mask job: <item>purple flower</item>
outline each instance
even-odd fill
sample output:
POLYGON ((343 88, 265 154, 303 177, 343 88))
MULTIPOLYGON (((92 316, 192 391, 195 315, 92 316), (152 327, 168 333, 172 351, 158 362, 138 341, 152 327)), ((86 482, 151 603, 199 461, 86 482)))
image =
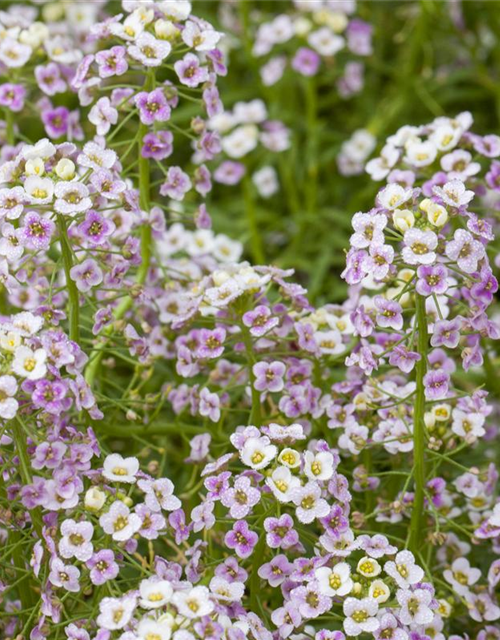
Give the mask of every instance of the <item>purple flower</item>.
POLYGON ((461 320, 459 316, 450 321, 444 320, 434 323, 433 334, 430 341, 432 346, 435 347, 445 346, 449 348, 454 348, 458 345, 460 338, 461 320))
POLYGON ((447 243, 445 250, 447 257, 451 260, 456 261, 458 267, 463 271, 468 274, 474 273, 477 269, 478 261, 485 257, 485 248, 481 242, 473 238, 472 234, 463 229, 457 229, 454 234, 454 239, 447 243))
POLYGON ((439 400, 445 398, 448 393, 450 377, 446 372, 439 368, 438 370, 429 372, 425 375, 423 380, 425 388, 425 397, 429 400, 439 400))
POLYGON ((40 215, 34 212, 28 212, 24 218, 21 234, 22 241, 25 247, 37 251, 44 250, 48 248, 55 229, 55 224, 51 220, 40 215))
POLYGON ((78 229, 84 238, 93 245, 98 246, 106 242, 107 238, 112 235, 116 228, 114 222, 105 218, 99 213, 91 209, 86 215, 85 219, 78 227, 78 229))
POLYGON ((247 522, 244 520, 238 520, 233 526, 232 530, 225 535, 224 541, 226 546, 231 549, 234 549, 236 554, 241 558, 246 558, 251 555, 258 540, 258 536, 256 533, 249 530, 247 522))
POLYGON ((220 418, 220 399, 216 393, 211 393, 208 388, 204 387, 200 392, 200 396, 199 411, 200 415, 208 417, 212 422, 218 422, 220 418))
POLYGON ((266 532, 266 539, 267 545, 271 548, 277 548, 288 549, 299 543, 299 537, 297 532, 294 528, 294 523, 292 517, 288 514, 282 514, 279 518, 271 517, 265 519, 264 524, 264 528, 266 532))
POLYGON ((62 587, 68 591, 73 592, 78 592, 80 589, 79 581, 80 573, 79 569, 71 565, 65 565, 60 558, 55 557, 51 562, 50 567, 49 580, 52 585, 56 587, 62 587))
POLYGON ((389 327, 398 330, 402 329, 403 325, 402 306, 397 302, 389 300, 379 295, 374 298, 375 306, 377 310, 376 321, 379 326, 384 327, 389 327))
POLYGON ((301 616, 305 618, 316 618, 332 608, 332 599, 328 596, 321 594, 318 589, 318 583, 315 581, 311 581, 304 586, 300 586, 292 590, 290 596, 292 601, 297 608, 301 616))
POLYGON ((135 97, 135 104, 139 111, 139 116, 142 123, 148 125, 152 125, 155 121, 164 122, 170 119, 171 110, 164 93, 162 89, 159 88, 149 93, 144 91, 138 93, 135 97))
POLYGON ((49 469, 53 469, 58 468, 68 448, 67 445, 60 441, 57 440, 53 442, 43 442, 36 446, 34 457, 31 462, 32 467, 35 469, 41 469, 45 467, 49 469))
POLYGON ((244 325, 249 328, 251 334, 256 337, 261 337, 266 333, 279 324, 279 319, 273 315, 270 309, 264 305, 259 305, 253 310, 245 313, 242 318, 244 325))
POLYGON ((50 138, 57 139, 67 134, 69 128, 70 114, 69 110, 65 107, 62 106, 43 110, 41 114, 41 118, 47 134, 50 138))
POLYGON ((202 94, 203 100, 207 114, 211 118, 223 112, 224 110, 217 87, 213 86, 205 89, 202 94))
POLYGON ((0 106, 5 107, 16 113, 22 110, 24 106, 24 100, 26 96, 26 90, 23 86, 10 83, 5 83, 0 86, 0 106))
POLYGON ((88 115, 88 119, 96 128, 97 135, 102 136, 106 135, 109 131, 112 125, 116 124, 118 120, 118 111, 111 103, 108 97, 101 97, 91 109, 88 115))
POLYGON ((448 287, 447 277, 448 275, 448 271, 446 267, 437 263, 436 265, 422 265, 418 267, 417 272, 418 278, 416 284, 416 289, 419 294, 423 296, 429 296, 433 294, 441 295, 447 291, 448 287))
POLYGON ((416 352, 410 351, 403 345, 399 345, 394 347, 393 348, 389 356, 389 363, 393 366, 395 366, 405 373, 409 373, 413 370, 415 363, 421 359, 421 355, 416 352))
POLYGON ((273 610, 271 617, 272 621, 278 628, 280 638, 286 639, 291 635, 293 631, 302 625, 302 618, 296 605, 295 602, 287 601, 284 606, 273 610))
POLYGON ((223 344, 226 337, 226 332, 224 328, 217 327, 214 330, 202 329, 199 335, 199 345, 197 349, 196 356, 199 358, 206 359, 217 358, 222 355, 224 348, 223 344))
POLYGON ((67 87, 66 82, 62 76, 59 66, 55 62, 51 62, 46 65, 39 65, 35 67, 35 77, 40 88, 45 94, 51 96, 66 91, 67 87))
POLYGON ((142 537, 148 540, 153 540, 159 537, 160 531, 166 529, 166 521, 163 515, 153 511, 145 504, 140 504, 135 507, 135 512, 140 518, 142 522, 139 532, 142 537))
POLYGON ((141 155, 145 158, 153 158, 156 160, 163 160, 171 155, 173 151, 173 134, 169 131, 157 131, 154 133, 149 133, 144 136, 143 141, 143 146, 141 150, 141 155))
POLYGON ((270 562, 261 565, 258 570, 258 574, 260 578, 267 580, 271 587, 276 587, 281 585, 290 574, 293 568, 293 566, 284 554, 279 554, 273 558, 270 562))
POLYGON ((202 83, 207 81, 209 76, 207 67, 201 67, 199 58, 195 54, 189 53, 184 56, 185 57, 174 64, 174 68, 181 83, 192 88, 198 87, 202 83))
POLYGON ((316 75, 320 65, 321 59, 318 53, 307 47, 300 47, 292 60, 291 65, 293 69, 302 75, 308 77, 316 75))
POLYGON ((99 68, 99 77, 104 78, 122 75, 128 70, 128 64, 126 58, 126 48, 122 46, 113 46, 111 49, 102 51, 96 53, 95 58, 99 68))
POLYGON ((140 489, 146 494, 145 501, 146 505, 153 511, 162 511, 160 510, 173 511, 181 508, 181 502, 174 494, 174 484, 167 478, 161 478, 156 480, 148 480, 140 479, 137 484, 140 489))
POLYGON ((171 166, 167 172, 167 178, 160 188, 160 195, 167 196, 175 200, 182 201, 185 195, 192 187, 191 181, 188 175, 178 166, 171 166))
POLYGON ((36 382, 32 395, 32 400, 35 407, 40 408, 52 414, 58 415, 69 406, 63 402, 67 392, 67 384, 62 381, 42 379, 36 382))
POLYGON ((232 186, 238 184, 246 173, 245 165, 241 163, 229 160, 222 162, 215 170, 213 175, 215 181, 221 184, 232 186))
POLYGON ((96 261, 91 258, 89 258, 71 268, 70 273, 71 278, 76 284, 79 291, 84 292, 88 292, 91 288, 96 286, 103 281, 103 274, 96 261))
POLYGON ((253 386, 259 391, 280 392, 284 387, 284 382, 283 378, 286 368, 285 364, 279 361, 274 361, 270 363, 261 362, 255 364, 252 369, 255 379, 253 386))
POLYGON ((259 490, 252 486, 250 478, 246 476, 241 476, 235 480, 233 487, 229 487, 221 494, 221 503, 226 507, 230 509, 229 513, 231 517, 238 520, 244 518, 250 513, 252 509, 260 500, 261 495, 259 490))

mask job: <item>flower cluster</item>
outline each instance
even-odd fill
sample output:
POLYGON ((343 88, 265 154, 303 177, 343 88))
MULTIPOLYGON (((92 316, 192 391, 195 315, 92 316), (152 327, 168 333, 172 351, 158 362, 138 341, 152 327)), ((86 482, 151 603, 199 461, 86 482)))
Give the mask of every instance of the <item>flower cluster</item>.
POLYGON ((363 84, 363 76, 364 64, 359 60, 372 54, 371 36, 373 27, 355 16, 355 2, 332 2, 320 0, 294 0, 290 12, 280 13, 268 21, 263 21, 258 28, 253 46, 253 55, 260 60, 265 59, 260 71, 263 84, 270 87, 279 81, 289 66, 294 72, 306 77, 316 76, 325 67, 327 74, 333 72, 336 78, 337 89, 344 98, 361 91, 363 84))

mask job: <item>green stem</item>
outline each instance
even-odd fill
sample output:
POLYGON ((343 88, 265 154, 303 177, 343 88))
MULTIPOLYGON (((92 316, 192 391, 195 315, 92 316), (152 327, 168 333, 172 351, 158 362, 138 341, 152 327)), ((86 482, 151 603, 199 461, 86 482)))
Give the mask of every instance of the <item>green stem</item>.
POLYGON ((247 173, 244 178, 243 186, 244 190, 244 197, 245 209, 250 236, 250 247, 253 261, 257 265, 261 265, 265 264, 265 259, 264 252, 259 232, 251 180, 247 169, 247 173))
MULTIPOLYGON (((26 443, 26 434, 22 424, 17 418, 12 423, 14 441, 17 451, 20 463, 20 473, 23 480, 24 484, 28 485, 32 483, 30 468, 30 458, 28 454, 26 443)), ((42 539, 42 531, 43 525, 40 510, 37 508, 29 510, 33 525, 40 539, 42 539)))
POLYGON ((6 138, 7 144, 11 145, 15 145, 15 139, 14 124, 13 113, 10 109, 6 109, 5 112, 6 134, 6 138))
MULTIPOLYGON (((138 132, 138 161, 139 183, 139 202, 142 210, 149 213, 151 202, 151 181, 149 160, 142 157, 141 151, 144 137, 148 131, 148 126, 140 122, 138 132)), ((141 286, 145 283, 151 262, 152 248, 152 233, 150 224, 146 222, 142 225, 141 234, 141 264, 136 275, 136 283, 141 286)), ((85 373, 85 378, 88 384, 92 386, 97 375, 105 351, 102 347, 106 340, 114 331, 113 325, 109 325, 104 332, 103 339, 91 353, 85 373)), ((118 305, 114 313, 114 320, 118 321, 122 319, 132 306, 134 297, 128 294, 118 305)), ((145 83, 144 90, 149 91, 154 83, 154 76, 148 76, 145 83)))
POLYGON ((308 151, 307 158, 306 197, 306 209, 308 213, 315 213, 317 206, 317 193, 318 171, 317 157, 318 127, 317 114, 318 110, 316 84, 313 78, 308 78, 305 82, 306 119, 307 125, 307 147, 308 151))
POLYGON ((414 452, 413 473, 415 490, 411 518, 409 541, 409 546, 415 555, 420 552, 424 531, 425 460, 425 424, 424 420, 425 408, 425 389, 423 380, 427 370, 428 332, 425 304, 425 298, 416 293, 416 311, 418 331, 418 352, 422 358, 416 364, 416 390, 413 421, 413 434, 414 452))
POLYGON ((260 392, 254 387, 255 377, 253 370, 253 366, 256 362, 253 350, 253 347, 251 335, 247 327, 243 325, 241 327, 243 340, 245 345, 249 374, 249 379, 251 387, 252 407, 249 419, 249 424, 259 427, 261 426, 261 405, 260 392))
POLYGON ((68 236, 66 221, 64 215, 58 213, 57 218, 63 263, 66 279, 66 287, 68 291, 69 299, 69 335, 70 339, 78 343, 80 338, 79 331, 79 297, 78 290, 74 281, 72 280, 70 272, 73 266, 72 254, 68 236))

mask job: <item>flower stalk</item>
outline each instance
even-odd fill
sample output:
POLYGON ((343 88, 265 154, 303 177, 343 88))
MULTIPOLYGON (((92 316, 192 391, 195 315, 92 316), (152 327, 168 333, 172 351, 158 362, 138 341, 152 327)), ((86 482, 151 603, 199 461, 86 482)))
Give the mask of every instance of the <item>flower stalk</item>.
POLYGON ((62 258, 66 281, 66 286, 69 298, 69 335, 71 340, 79 343, 80 334, 79 308, 80 304, 78 290, 74 281, 71 277, 71 270, 73 266, 73 262, 71 249, 69 241, 66 221, 63 214, 57 214, 57 221, 59 232, 62 258))
POLYGON ((425 470, 425 424, 424 420, 425 408, 425 394, 424 379, 427 369, 428 331, 425 303, 425 298, 416 293, 416 317, 418 332, 418 352, 422 358, 416 363, 416 392, 414 409, 413 432, 414 457, 413 470, 414 483, 415 487, 410 529, 409 536, 409 547, 416 555, 419 551, 423 538, 424 528, 423 524, 424 516, 425 470))

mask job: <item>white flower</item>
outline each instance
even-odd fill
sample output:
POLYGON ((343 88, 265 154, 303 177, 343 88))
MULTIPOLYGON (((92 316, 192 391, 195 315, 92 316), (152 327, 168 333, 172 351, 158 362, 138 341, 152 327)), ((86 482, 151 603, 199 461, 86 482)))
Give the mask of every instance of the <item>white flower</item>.
POLYGON ((100 614, 97 618, 97 622, 98 626, 111 631, 124 628, 130 621, 136 606, 136 597, 128 595, 121 598, 113 598, 107 597, 102 599, 99 605, 100 614))
POLYGON ((387 143, 383 148, 379 157, 371 160, 367 163, 365 169, 372 179, 376 181, 383 180, 390 172, 393 166, 395 165, 399 158, 400 152, 393 146, 387 143))
POLYGON ((291 469, 299 467, 301 462, 300 455, 296 450, 290 448, 286 448, 281 451, 279 455, 278 460, 281 464, 291 469))
POLYGON ((285 503, 290 501, 293 489, 300 486, 300 480, 291 473, 290 469, 284 466, 280 466, 273 470, 271 476, 266 479, 266 483, 271 489, 276 498, 281 502, 285 503))
POLYGON ((344 48, 345 42, 344 38, 334 33, 327 27, 323 27, 309 34, 307 39, 310 46, 323 56, 333 56, 339 51, 344 48))
POLYGON ((52 201, 52 197, 54 192, 54 184, 50 178, 43 178, 34 175, 26 178, 24 185, 24 189, 26 193, 28 201, 31 203, 42 204, 46 204, 52 201))
POLYGON ((380 604, 385 603, 389 599, 390 595, 390 590, 388 586, 380 578, 371 582, 369 590, 369 596, 374 599, 380 604))
POLYGON ((84 502, 85 508, 96 511, 100 511, 104 505, 106 501, 106 494, 97 487, 92 487, 85 492, 84 502))
POLYGON ((19 406, 17 401, 14 397, 17 391, 17 383, 15 378, 10 375, 2 375, 0 378, 0 418, 7 420, 14 418, 17 412, 19 406))
POLYGON ((0 347, 4 350, 9 352, 13 352, 21 345, 22 341, 22 336, 20 332, 16 331, 9 331, 6 333, 0 332, 0 347))
POLYGON ((345 346, 342 340, 342 336, 338 330, 331 330, 329 331, 316 331, 313 336, 314 340, 323 355, 337 355, 345 351, 345 346))
POLYGON ((190 256, 197 256, 211 253, 215 246, 215 237, 213 231, 209 229, 199 229, 188 235, 186 250, 190 256))
POLYGON ((437 155, 437 150, 435 145, 430 141, 410 140, 405 147, 405 152, 404 161, 415 167, 422 167, 427 166, 433 163, 437 155))
POLYGON ((334 460, 333 456, 330 452, 322 451, 315 454, 309 450, 304 453, 304 474, 311 480, 321 480, 325 481, 330 479, 333 475, 334 471, 334 460))
POLYGON ((255 99, 248 102, 238 102, 234 105, 233 112, 234 122, 240 124, 258 124, 264 122, 267 117, 267 109, 264 102, 259 99, 255 99))
POLYGON ((209 585, 210 591, 214 594, 217 599, 226 602, 230 602, 241 601, 244 594, 245 588, 244 583, 236 581, 234 582, 230 582, 222 577, 216 576, 211 579, 209 585))
POLYGON ((396 229, 404 233, 413 227, 415 223, 415 219, 414 215, 412 211, 408 209, 396 209, 393 213, 393 223, 396 229))
POLYGON ((42 176, 45 171, 45 166, 44 161, 40 158, 33 158, 26 161, 25 168, 25 174, 29 176, 42 176))
POLYGON ((18 346, 14 353, 14 358, 11 367, 13 372, 22 377, 24 377, 30 380, 37 380, 45 376, 47 369, 45 362, 46 362, 47 355, 46 351, 42 348, 34 350, 26 346, 18 346))
POLYGON ((453 180, 446 183, 443 187, 435 186, 433 188, 433 192, 441 198, 445 203, 452 207, 460 207, 468 204, 474 197, 474 192, 471 190, 467 190, 463 182, 459 180, 453 180))
POLYGON ((480 413, 467 413, 455 407, 452 412, 452 416, 453 420, 452 425, 452 431, 457 435, 465 439, 466 442, 470 443, 474 442, 485 434, 484 424, 485 420, 485 416, 480 413))
POLYGON ((113 22, 109 25, 109 29, 112 34, 127 41, 134 41, 144 32, 144 25, 139 15, 134 12, 125 19, 123 23, 119 22, 113 22))
POLYGON ((279 191, 279 185, 276 170, 270 166, 266 166, 253 173, 252 180, 259 194, 263 198, 269 198, 279 191))
POLYGON ((402 251, 403 260, 408 264, 413 265, 421 264, 426 265, 432 264, 436 259, 435 249, 437 248, 438 240, 437 236, 431 231, 422 231, 421 229, 411 228, 404 234, 404 241, 405 245, 402 251))
POLYGON ((99 522, 105 533, 111 534, 113 539, 119 541, 125 541, 131 538, 140 528, 142 524, 141 518, 136 513, 131 513, 129 509, 122 501, 116 500, 111 506, 108 512, 101 515, 99 522))
POLYGON ((136 478, 135 477, 139 469, 139 463, 137 458, 133 457, 124 458, 119 454, 115 453, 107 456, 103 464, 103 476, 114 482, 136 483, 136 478))
POLYGON ((140 598, 139 603, 141 607, 148 609, 155 609, 163 606, 167 604, 171 601, 173 593, 173 588, 170 582, 166 580, 160 580, 155 577, 142 581, 139 588, 140 594, 140 598))
POLYGON ((267 437, 251 437, 246 440, 240 452, 240 457, 243 463, 253 469, 258 470, 262 469, 268 466, 272 460, 277 456, 277 447, 271 443, 267 437))
POLYGON ((315 570, 315 576, 318 583, 318 589, 321 594, 332 597, 335 596, 344 596, 351 592, 353 587, 353 582, 350 576, 350 566, 345 562, 340 562, 332 568, 328 567, 321 567, 315 570))
POLYGON ((128 47, 128 52, 131 57, 141 62, 146 67, 156 67, 161 65, 163 60, 167 58, 171 51, 171 46, 169 42, 156 39, 151 33, 142 33, 136 40, 136 42, 128 47))
POLYGON ((364 576, 364 577, 371 578, 378 576, 381 572, 381 567, 379 563, 375 559, 365 556, 359 560, 357 567, 357 572, 364 576))
POLYGON ((22 147, 21 155, 26 161, 37 158, 47 159, 55 155, 56 151, 56 147, 46 138, 40 140, 34 145, 26 145, 22 147))
POLYGON ((214 609, 214 605, 210 598, 210 593, 207 587, 203 586, 197 586, 187 591, 177 591, 172 598, 172 602, 176 607, 180 615, 191 619, 209 615, 214 609))
POLYGON ((185 21, 190 16, 192 8, 191 2, 188 0, 163 0, 158 7, 161 12, 168 18, 178 21, 185 21))
POLYGON ((450 583, 458 594, 465 597, 469 592, 469 588, 479 580, 481 576, 481 572, 478 568, 471 567, 469 561, 465 558, 456 558, 452 564, 450 569, 445 570, 443 573, 445 580, 450 583))
POLYGON ((169 640, 172 633, 172 627, 168 622, 145 617, 139 623, 137 629, 138 640, 169 640))
POLYGON ((196 23, 188 19, 182 32, 182 39, 189 47, 193 47, 197 51, 209 51, 215 48, 223 34, 210 27, 211 28, 202 28, 196 23))
POLYGON ((43 325, 43 317, 33 315, 31 312, 22 312, 17 314, 12 317, 12 325, 17 329, 23 331, 25 335, 31 336, 36 334, 40 330, 43 325))
POLYGON ((400 185, 392 183, 388 185, 380 191, 377 197, 378 203, 385 209, 393 210, 398 208, 412 197, 413 193, 413 189, 409 188, 405 188, 400 185))
POLYGON ((378 611, 378 602, 372 598, 366 598, 360 599, 349 597, 344 601, 343 608, 344 614, 346 618, 344 622, 344 630, 348 636, 357 636, 364 632, 371 633, 375 631, 379 628, 380 624, 379 620, 375 617, 378 611))
POLYGON ((440 152, 452 150, 458 143, 464 130, 458 126, 452 126, 451 123, 444 123, 435 129, 429 137, 429 140, 433 142, 433 143, 440 152))
POLYGON ((212 251, 214 257, 221 262, 226 263, 235 263, 240 259, 243 249, 241 242, 230 239, 229 237, 223 234, 218 234, 215 238, 214 245, 212 251))
POLYGON ((419 625, 431 623, 434 617, 434 614, 429 606, 432 600, 432 593, 425 589, 417 589, 413 591, 400 589, 397 593, 396 596, 401 608, 399 612, 399 619, 404 625, 415 624, 419 625))
POLYGON ((409 551, 405 550, 398 553, 395 558, 395 561, 387 561, 384 566, 384 571, 395 580, 399 587, 403 589, 407 589, 412 585, 422 581, 425 572, 417 565, 415 563, 414 555, 409 551))
POLYGON ((238 127, 231 133, 223 138, 222 139, 221 143, 223 151, 231 158, 241 158, 243 157, 256 148, 258 141, 258 130, 256 126, 252 124, 247 124, 238 127))
POLYGON ((433 225, 439 227, 443 227, 446 223, 448 219, 448 213, 444 207, 427 198, 420 203, 420 209, 426 213, 428 221, 433 225))

